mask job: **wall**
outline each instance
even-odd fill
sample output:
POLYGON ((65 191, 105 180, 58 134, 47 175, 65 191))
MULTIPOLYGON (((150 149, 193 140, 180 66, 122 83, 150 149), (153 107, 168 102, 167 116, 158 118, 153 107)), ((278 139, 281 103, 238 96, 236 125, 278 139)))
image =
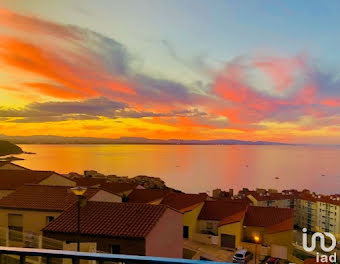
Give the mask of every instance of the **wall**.
POLYGON ((149 256, 169 257, 178 258, 182 258, 183 252, 182 219, 183 215, 176 211, 171 209, 167 209, 163 215, 158 221, 146 238, 146 255, 149 256))
POLYGON ((292 252, 293 233, 293 230, 289 230, 291 231, 287 231, 270 234, 265 234, 263 243, 266 244, 270 245, 274 244, 284 246, 286 246, 288 251, 288 255, 293 253, 292 252))
POLYGON ((70 179, 66 179, 68 178, 55 174, 52 174, 52 175, 48 177, 40 182, 38 183, 41 185, 62 186, 76 186, 76 183, 70 179))
POLYGON ((197 232, 201 233, 205 231, 210 231, 217 235, 218 233, 218 229, 219 221, 209 220, 198 220, 197 223, 197 232), (212 229, 209 229, 208 227, 208 223, 210 223, 212 225, 212 229))
POLYGON ((221 247, 221 234, 235 235, 235 247, 238 248, 240 247, 242 240, 243 232, 242 227, 243 229, 243 219, 242 221, 233 223, 226 225, 220 226, 218 229, 218 237, 219 235, 218 243, 221 247))
POLYGON ((189 228, 189 238, 191 241, 192 237, 192 234, 196 232, 197 232, 197 221, 198 215, 199 215, 204 204, 205 203, 202 203, 199 205, 194 209, 188 212, 184 213, 183 218, 183 226, 188 226, 189 228))
POLYGON ((73 246, 77 240, 83 243, 97 243, 97 250, 104 252, 111 253, 111 245, 120 245, 120 254, 137 255, 145 255, 145 239, 129 239, 109 238, 97 236, 78 236, 74 234, 50 233, 44 232, 44 236, 47 237, 62 241, 72 241, 73 246))
POLYGON ((55 218, 61 214, 61 212, 38 211, 23 210, 1 209, 0 210, 0 226, 4 227, 8 227, 8 214, 22 214, 23 216, 23 231, 26 232, 33 232, 39 234, 40 234, 41 229, 45 227, 46 225, 46 216, 54 216, 55 218))
POLYGON ((256 227, 248 226, 244 228, 243 229, 243 241, 248 242, 254 242, 253 239, 255 235, 257 235, 261 238, 260 239, 261 244, 263 241, 265 230, 263 227, 256 227))

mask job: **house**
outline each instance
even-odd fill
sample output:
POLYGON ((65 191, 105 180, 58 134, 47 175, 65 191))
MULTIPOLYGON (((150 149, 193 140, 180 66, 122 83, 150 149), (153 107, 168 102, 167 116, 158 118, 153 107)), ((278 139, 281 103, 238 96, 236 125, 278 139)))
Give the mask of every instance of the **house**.
POLYGON ((90 243, 95 243, 97 251, 135 255, 140 255, 181 258, 183 245, 182 230, 182 214, 176 210, 172 209, 165 205, 157 205, 130 203, 116 203, 94 202, 89 201, 81 208, 80 215, 80 235, 77 234, 77 208, 75 205, 71 207, 43 229, 43 236, 64 241, 65 246, 73 244, 79 240, 81 244, 90 243))
POLYGON ((45 171, 23 170, 11 170, 13 169, 8 170, 2 169, 4 170, 0 170, 0 198, 4 197, 6 196, 25 184, 34 183, 44 185, 69 186, 75 186, 75 182, 65 176, 59 174, 52 171, 45 171))
POLYGON ((314 232, 318 230, 318 210, 319 212, 318 205, 318 199, 322 196, 318 197, 317 195, 304 192, 299 196, 297 200, 296 213, 296 225, 302 228, 306 228, 311 231, 315 231, 314 232))
MULTIPOLYGON (((19 236, 19 242, 22 242, 23 238, 21 233, 39 235, 41 229, 60 215, 66 209, 77 202, 77 197, 70 191, 70 187, 62 186, 53 186, 30 184, 18 188, 18 189, 0 200, 0 226, 3 228, 8 228, 11 234, 19 236), (14 231, 19 231, 19 234, 14 231)), ((104 191, 98 188, 88 188, 84 196, 90 201, 102 201, 117 202, 121 201, 121 197, 104 191)))
POLYGON ((193 234, 196 232, 197 226, 197 219, 200 213, 205 201, 208 199, 208 195, 204 193, 196 194, 192 194, 178 193, 174 192, 165 196, 160 204, 164 204, 179 211, 183 213, 183 237, 187 239, 192 239, 193 234))
POLYGON ((9 161, 0 161, 0 170, 29 170, 29 169, 13 163, 9 161))
POLYGON ((197 234, 194 235, 194 240, 209 244, 215 244, 227 248, 234 249, 240 246, 242 239, 242 229, 244 216, 248 206, 248 204, 244 202, 235 202, 228 200, 219 200, 215 201, 206 201, 198 217, 197 230, 197 234))
POLYGON ((255 206, 269 207, 288 208, 294 208, 296 203, 297 195, 297 193, 293 192, 277 193, 264 191, 266 192, 253 191, 249 191, 246 196, 255 206))
POLYGON ((143 189, 145 188, 140 185, 136 184, 125 183, 119 182, 112 182, 105 178, 80 177, 78 178, 74 178, 72 179, 76 182, 77 186, 92 187, 99 187, 106 191, 123 196, 127 197, 133 190, 138 189, 143 189))
POLYGON ((337 239, 340 239, 340 196, 338 195, 330 195, 328 196, 321 196, 317 201, 317 231, 322 232, 329 232, 335 235, 337 239))
POLYGON ((266 245, 270 246, 270 255, 273 257, 277 257, 283 259, 287 259, 292 253, 293 230, 294 220, 294 213, 293 209, 287 208, 257 207, 259 206, 248 206, 244 219, 243 226, 243 242, 254 243, 254 238, 257 236, 261 245, 266 245))
POLYGON ((173 191, 165 189, 135 189, 127 196, 127 201, 133 203, 141 203, 156 204, 160 204, 166 196, 173 192, 173 191))

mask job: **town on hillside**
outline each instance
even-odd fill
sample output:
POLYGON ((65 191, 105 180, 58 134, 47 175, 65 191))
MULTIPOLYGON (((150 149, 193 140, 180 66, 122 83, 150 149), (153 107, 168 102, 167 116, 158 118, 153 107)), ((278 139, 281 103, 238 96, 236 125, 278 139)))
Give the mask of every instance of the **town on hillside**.
MULTIPOLYGON (((132 178, 124 178, 116 176, 106 176, 95 171, 85 171, 83 175, 74 173, 65 175, 52 171, 38 171, 23 167, 9 161, 0 161, 0 246, 53 249, 89 252, 102 252, 120 254, 208 260, 226 262, 237 262, 241 255, 243 262, 254 263, 313 263, 316 256, 314 252, 306 253, 302 246, 302 229, 306 227, 310 235, 314 232, 330 232, 340 239, 340 195, 320 195, 307 190, 286 190, 279 192, 273 189, 262 189, 250 190, 245 188, 234 194, 233 189, 225 191, 219 189, 213 190, 211 196, 206 193, 190 194, 169 188, 160 179, 143 176, 132 178)), ((41 258, 35 263, 41 263, 41 258)))

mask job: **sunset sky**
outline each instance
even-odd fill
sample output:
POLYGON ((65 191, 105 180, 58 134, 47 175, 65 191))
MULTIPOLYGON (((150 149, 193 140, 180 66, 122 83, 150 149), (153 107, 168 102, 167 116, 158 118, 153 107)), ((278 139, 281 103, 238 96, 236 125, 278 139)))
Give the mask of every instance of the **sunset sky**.
POLYGON ((0 0, 0 134, 13 135, 47 135, 101 137, 117 138, 123 136, 156 138, 265 140, 298 143, 340 144, 340 15, 340 3, 336 1, 285 1, 153 0, 86 0, 78 1, 60 0, 56 1, 36 0, 28 1, 0 0))

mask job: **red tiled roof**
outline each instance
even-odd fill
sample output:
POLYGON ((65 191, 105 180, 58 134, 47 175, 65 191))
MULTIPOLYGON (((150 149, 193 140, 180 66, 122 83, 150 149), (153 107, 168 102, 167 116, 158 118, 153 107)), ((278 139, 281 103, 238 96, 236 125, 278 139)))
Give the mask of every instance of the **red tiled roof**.
POLYGON ((246 203, 234 202, 222 200, 218 200, 216 201, 206 201, 198 217, 198 219, 203 220, 213 220, 220 221, 228 217, 236 214, 237 213, 245 211, 247 207, 246 203))
POLYGON ((0 170, 0 189, 3 190, 14 190, 21 186, 25 184, 32 183, 37 183, 50 176, 57 173, 50 171, 43 171, 23 170, 0 170))
POLYGON ((96 186, 101 184, 107 182, 107 179, 99 178, 83 177, 79 177, 81 178, 74 178, 72 179, 76 182, 77 186, 82 186, 87 187, 96 186))
POLYGON ((208 195, 204 193, 197 194, 193 194, 177 193, 173 192, 166 196, 161 203, 169 206, 170 207, 183 212, 189 211, 195 208, 207 199, 208 195))
POLYGON ((117 194, 131 190, 135 189, 138 185, 137 184, 133 184, 120 182, 111 182, 104 178, 103 178, 102 178, 80 177, 82 178, 75 178, 72 180, 76 181, 77 185, 80 186, 94 186, 99 187, 104 190, 111 193, 117 194))
MULTIPOLYGON (((5 197, 0 200, 0 208, 11 208, 24 209, 39 210, 58 211, 62 211, 64 210, 77 201, 77 197, 70 191, 70 187, 60 186, 34 185, 25 185, 17 189, 17 190, 5 197)), ((95 188, 88 188, 85 194, 85 197, 90 198, 95 194, 101 189, 95 188)))
POLYGON ((219 222, 219 226, 230 224, 234 223, 239 222, 244 218, 246 212, 246 208, 245 210, 238 212, 223 219, 219 222))
POLYGON ((117 194, 131 190, 135 189, 138 185, 137 184, 133 184, 116 182, 105 182, 100 185, 100 189, 101 188, 106 191, 109 192, 116 194, 117 194))
POLYGON ((249 206, 246 213, 244 223, 245 227, 246 226, 269 227, 283 222, 289 219, 293 219, 293 209, 287 208, 279 208, 267 207, 249 206))
POLYGON ((268 227, 268 233, 276 233, 285 231, 294 229, 293 228, 294 222, 293 218, 290 218, 281 222, 268 227))
MULTIPOLYGON (((145 238, 167 209, 167 206, 163 205, 138 204, 132 203, 117 203, 95 202, 88 202, 87 205, 81 208, 81 222, 80 224, 81 234, 86 235, 92 235, 125 238, 145 238)), ((75 205, 67 210, 43 229, 44 232, 53 233, 64 233, 72 234, 77 232, 77 206, 75 205)))
POLYGON ((163 198, 172 192, 171 190, 153 189, 135 189, 129 194, 128 198, 128 202, 137 203, 149 203, 154 201, 159 200, 163 198))
POLYGON ((268 193, 262 194, 258 193, 255 191, 250 191, 246 194, 249 195, 251 195, 258 201, 278 200, 282 200, 293 199, 297 198, 297 194, 295 193, 268 193))
POLYGON ((317 202, 318 199, 316 195, 305 193, 301 193, 298 198, 302 200, 310 201, 313 202, 317 202))

